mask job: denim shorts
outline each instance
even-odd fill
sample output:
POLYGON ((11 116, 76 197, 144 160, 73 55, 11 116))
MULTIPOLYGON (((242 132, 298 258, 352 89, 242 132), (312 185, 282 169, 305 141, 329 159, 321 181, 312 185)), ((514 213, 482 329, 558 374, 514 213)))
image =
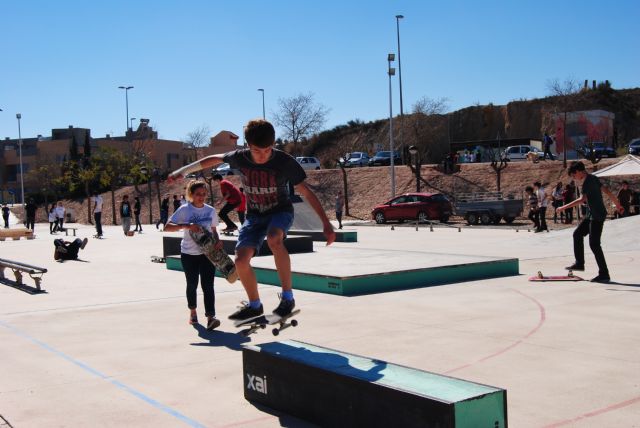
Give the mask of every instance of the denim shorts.
POLYGON ((239 236, 237 241, 236 250, 243 247, 255 248, 257 254, 269 230, 274 229, 279 229, 283 231, 285 235, 292 226, 294 217, 293 213, 287 212, 279 212, 274 214, 264 215, 248 215, 245 221, 239 231, 239 236))

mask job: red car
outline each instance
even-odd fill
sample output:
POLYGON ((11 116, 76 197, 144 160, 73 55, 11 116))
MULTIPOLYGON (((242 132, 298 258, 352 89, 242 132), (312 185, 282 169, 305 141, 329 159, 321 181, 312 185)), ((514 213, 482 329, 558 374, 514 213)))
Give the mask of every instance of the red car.
POLYGON ((441 222, 447 222, 453 211, 452 203, 442 194, 422 193, 407 193, 396 197, 382 204, 375 206, 372 212, 372 217, 379 225, 388 221, 418 220, 420 223, 429 220, 438 220, 441 222))

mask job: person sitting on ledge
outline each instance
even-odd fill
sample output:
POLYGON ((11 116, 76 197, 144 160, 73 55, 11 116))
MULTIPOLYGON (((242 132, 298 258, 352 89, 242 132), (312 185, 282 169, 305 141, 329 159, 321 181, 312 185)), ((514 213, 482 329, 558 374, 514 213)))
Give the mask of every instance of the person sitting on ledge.
POLYGON ((80 238, 76 238, 75 240, 71 242, 60 239, 55 239, 54 242, 55 249, 54 254, 54 259, 59 261, 62 260, 77 260, 78 256, 79 250, 85 248, 88 242, 87 237, 82 240, 80 238))

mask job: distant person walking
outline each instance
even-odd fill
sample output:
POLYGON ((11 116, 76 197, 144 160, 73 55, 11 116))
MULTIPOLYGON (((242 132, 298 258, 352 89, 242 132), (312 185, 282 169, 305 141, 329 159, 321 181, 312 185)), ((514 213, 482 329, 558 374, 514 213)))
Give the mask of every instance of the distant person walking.
POLYGON ((156 224, 156 229, 158 229, 160 224, 162 224, 164 229, 164 227, 165 226, 168 220, 169 210, 169 199, 168 194, 164 199, 163 197, 160 207, 160 219, 156 224))
POLYGON ((130 230, 131 220, 131 216, 132 210, 128 199, 128 195, 124 195, 121 202, 120 211, 122 226, 125 236, 127 236, 130 230))
POLYGON ((527 217, 533 224, 535 230, 538 230, 540 226, 539 219, 538 202, 538 198, 532 186, 528 186, 524 189, 527 195, 527 200, 529 208, 529 212, 527 217))
POLYGON ((544 188, 540 182, 535 182, 533 186, 538 199, 539 226, 539 228, 534 232, 548 231, 548 227, 546 221, 546 212, 548 204, 548 198, 544 188))
POLYGON ((622 182, 622 188, 618 191, 617 197, 624 210, 621 216, 625 217, 630 215, 631 203, 633 196, 633 191, 629 188, 629 184, 626 180, 622 182))
POLYGON ((94 202, 93 213, 96 231, 96 237, 102 237, 103 235, 102 225, 101 221, 103 205, 103 199, 101 195, 97 193, 95 193, 93 198, 94 202))
POLYGON ((549 160, 554 160, 554 156, 551 152, 551 145, 553 144, 553 140, 545 131, 543 139, 544 151, 543 160, 546 160, 547 155, 549 155, 549 160))
POLYGON ((589 245, 595 257, 599 270, 598 275, 590 281, 595 282, 610 282, 610 276, 601 245, 601 237, 607 213, 602 194, 605 193, 615 205, 618 213, 622 214, 624 209, 617 198, 606 186, 602 185, 599 178, 586 172, 584 164, 579 161, 573 161, 568 170, 569 175, 578 182, 582 182, 582 196, 570 203, 558 208, 561 212, 568 209, 586 202, 589 208, 589 212, 578 225, 573 234, 573 241, 575 262, 565 269, 582 271, 585 269, 584 246, 584 237, 589 234, 589 245))
POLYGON ((240 205, 242 198, 240 190, 235 185, 229 181, 224 179, 220 174, 215 174, 212 179, 219 183, 221 193, 224 204, 219 213, 219 217, 223 220, 227 227, 222 232, 231 232, 238 229, 237 225, 229 218, 228 213, 235 209, 240 205))
POLYGON ((338 191, 335 202, 335 212, 336 218, 339 224, 339 229, 343 228, 342 224, 342 220, 344 203, 344 197, 342 191, 338 191))
MULTIPOLYGON (((554 209, 554 213, 553 218, 554 223, 557 223, 558 219, 558 215, 557 208, 564 205, 564 188, 562 182, 558 182, 552 193, 552 205, 554 209)), ((560 222, 564 224, 564 213, 560 213, 560 222)))
POLYGON ((137 197, 134 197, 134 205, 133 210, 135 221, 135 227, 134 232, 138 232, 141 233, 142 231, 142 226, 140 221, 141 205, 139 197, 135 196, 137 197))
POLYGON ((57 229, 58 231, 62 231, 64 230, 63 226, 64 222, 65 212, 66 211, 63 205, 62 201, 58 201, 55 211, 56 215, 57 223, 57 229))
POLYGON ((35 219, 36 215, 37 207, 33 199, 29 199, 29 200, 25 206, 26 218, 26 222, 25 226, 33 231, 35 226, 35 219))
POLYGON ((4 223, 4 228, 9 228, 9 222, 10 210, 6 203, 2 205, 2 215, 4 223))
POLYGON ((54 202, 49 209, 48 214, 48 219, 50 227, 50 234, 54 234, 57 230, 57 220, 56 211, 55 213, 56 206, 54 202))

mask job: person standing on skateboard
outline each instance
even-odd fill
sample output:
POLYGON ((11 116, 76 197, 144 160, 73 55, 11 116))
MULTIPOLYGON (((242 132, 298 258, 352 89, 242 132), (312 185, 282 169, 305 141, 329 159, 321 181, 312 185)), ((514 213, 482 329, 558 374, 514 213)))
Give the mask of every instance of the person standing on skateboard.
POLYGON ((234 320, 246 320, 259 317, 264 313, 258 290, 256 275, 250 263, 265 238, 274 256, 276 266, 282 287, 281 301, 272 313, 282 317, 291 313, 295 307, 292 286, 290 257, 284 243, 286 234, 293 222, 294 212, 288 189, 288 183, 293 184, 297 192, 305 198, 323 222, 323 230, 329 245, 335 241, 335 232, 315 194, 305 183, 306 175, 299 163, 291 156, 275 148, 275 131, 271 123, 261 118, 247 122, 244 133, 249 148, 232 151, 222 155, 211 155, 175 171, 169 176, 170 180, 180 178, 198 170, 211 168, 223 162, 229 163, 231 167, 241 172, 241 177, 247 200, 247 217, 240 231, 236 249, 235 263, 242 283, 250 301, 228 317, 234 320))
POLYGON ((565 268, 574 271, 584 271, 585 264, 584 255, 584 237, 589 234, 589 244, 598 265, 599 274, 590 281, 595 282, 601 282, 605 283, 610 281, 610 277, 603 251, 601 247, 601 237, 604 223, 607 213, 602 195, 603 191, 615 205, 620 214, 624 210, 616 196, 605 186, 601 183, 598 177, 587 173, 584 164, 580 161, 573 161, 568 170, 569 176, 579 182, 583 182, 582 187, 582 197, 558 208, 559 213, 585 202, 588 204, 589 212, 579 224, 573 234, 573 239, 575 260, 574 264, 565 268))
MULTIPOLYGON (((220 326, 220 321, 216 318, 214 286, 215 267, 204 254, 200 246, 194 241, 189 232, 199 233, 203 229, 211 231, 218 238, 216 228, 218 221, 215 208, 205 203, 207 196, 207 189, 205 181, 191 180, 187 185, 186 190, 188 203, 179 207, 172 215, 164 227, 163 231, 176 231, 183 230, 184 234, 181 243, 181 260, 186 280, 186 294, 188 305, 190 311, 189 324, 194 325, 198 324, 197 313, 197 296, 198 278, 204 295, 205 315, 208 319, 207 330, 212 330, 220 326)), ((222 242, 218 241, 215 246, 218 249, 222 249, 222 242)))
POLYGON ((229 218, 228 214, 239 206, 242 201, 241 191, 232 183, 228 180, 223 179, 222 175, 216 174, 212 177, 213 181, 218 182, 224 204, 219 213, 219 216, 226 225, 226 229, 222 232, 232 232, 238 229, 237 225, 229 218))

